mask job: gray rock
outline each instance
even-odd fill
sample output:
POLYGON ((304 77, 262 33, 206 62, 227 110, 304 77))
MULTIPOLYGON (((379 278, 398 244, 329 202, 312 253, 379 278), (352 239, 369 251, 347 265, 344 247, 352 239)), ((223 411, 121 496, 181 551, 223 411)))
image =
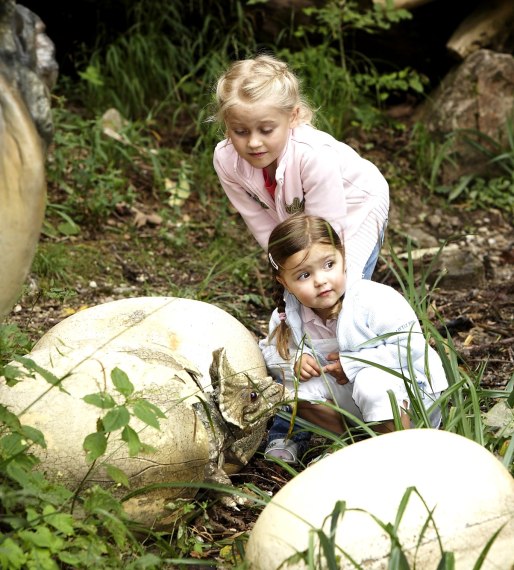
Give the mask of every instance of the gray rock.
POLYGON ((485 282, 485 270, 484 265, 481 259, 468 250, 458 248, 457 247, 444 248, 439 258, 429 279, 430 282, 434 282, 437 276, 441 276, 438 281, 438 286, 444 289, 450 290, 457 289, 467 289, 471 287, 482 286, 485 282))
POLYGON ((455 131, 467 131, 464 136, 458 136, 454 144, 456 164, 446 168, 444 172, 447 183, 455 180, 461 175, 472 172, 491 172, 489 157, 465 142, 465 137, 471 138, 493 151, 495 147, 488 142, 487 136, 501 145, 507 142, 507 122, 511 116, 514 103, 514 57, 510 54, 494 52, 490 50, 482 49, 473 53, 447 75, 426 104, 421 107, 417 119, 425 123, 428 129, 442 138, 455 131), (485 136, 478 136, 477 131, 485 136))

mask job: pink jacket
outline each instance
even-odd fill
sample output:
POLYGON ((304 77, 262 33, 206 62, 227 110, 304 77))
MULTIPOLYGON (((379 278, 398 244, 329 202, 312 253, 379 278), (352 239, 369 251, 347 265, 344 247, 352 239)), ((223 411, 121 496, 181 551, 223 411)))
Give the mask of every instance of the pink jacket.
POLYGON ((270 233, 275 226, 292 214, 300 211, 327 219, 343 239, 345 243, 348 278, 359 278, 387 222, 389 203, 389 188, 385 179, 377 168, 350 147, 324 132, 307 125, 292 129, 287 145, 279 158, 276 173, 277 186, 274 200, 265 188, 262 170, 254 168, 238 155, 229 139, 219 142, 214 151, 214 167, 225 192, 233 205, 242 216, 249 229, 261 246, 266 250, 270 233))

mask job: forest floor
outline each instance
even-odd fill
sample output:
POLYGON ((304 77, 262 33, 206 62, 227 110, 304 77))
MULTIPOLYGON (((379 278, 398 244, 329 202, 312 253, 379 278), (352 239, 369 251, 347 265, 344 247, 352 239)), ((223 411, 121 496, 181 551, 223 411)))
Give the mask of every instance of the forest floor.
MULTIPOLYGON (((407 236, 412 236, 414 249, 431 248, 447 240, 452 245, 447 263, 451 279, 442 279, 431 294, 432 302, 442 319, 437 326, 446 326, 462 359, 462 364, 475 370, 484 365, 483 386, 498 388, 506 387, 514 371, 514 243, 513 220, 499 210, 470 210, 466 204, 448 205, 443 198, 425 192, 415 183, 407 187, 398 187, 388 175, 392 168, 409 168, 407 154, 401 150, 405 142, 396 134, 374 133, 347 141, 381 168, 391 183, 391 209, 387 243, 373 279, 399 287, 390 265, 389 244, 398 254, 404 250, 407 236), (455 275, 453 265, 460 265, 460 273, 455 275)), ((125 209, 121 206, 108 221, 104 232, 84 232, 69 244, 70 256, 81 252, 95 260, 86 274, 68 277, 68 287, 74 289, 75 296, 50 298, 39 294, 37 282, 29 279, 29 286, 6 321, 15 323, 35 341, 59 321, 77 310, 127 296, 158 295, 168 296, 179 290, 193 291, 202 283, 209 268, 199 268, 191 251, 203 249, 213 236, 216 210, 192 201, 185 203, 181 211, 182 222, 187 225, 187 247, 172 247, 162 240, 163 228, 158 224, 138 222, 137 214, 151 215, 158 207, 152 199, 140 199, 133 208, 125 209)), ((265 335, 271 307, 254 301, 253 293, 264 297, 269 289, 265 259, 254 243, 238 215, 231 211, 223 228, 236 244, 236 249, 256 257, 251 279, 242 279, 239 291, 231 283, 230 302, 222 294, 210 296, 218 305, 230 312, 237 306, 236 316, 259 338, 265 335)), ((193 523, 194 531, 207 542, 229 544, 234 538, 250 529, 256 517, 255 510, 243 507, 237 512, 215 505, 193 523)), ((242 472, 232 478, 235 484, 253 483, 268 494, 275 494, 292 475, 277 465, 264 460, 259 451, 242 472)), ((428 268, 428 261, 424 259, 414 265, 420 274, 428 268)), ((212 280, 211 288, 221 288, 222 284, 212 280)))

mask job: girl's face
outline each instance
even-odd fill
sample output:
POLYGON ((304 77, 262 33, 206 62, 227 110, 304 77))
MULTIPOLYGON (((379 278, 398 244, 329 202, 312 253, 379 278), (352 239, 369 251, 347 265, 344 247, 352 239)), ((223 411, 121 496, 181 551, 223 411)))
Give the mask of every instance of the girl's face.
POLYGON ((256 104, 241 104, 231 109, 226 118, 227 133, 240 157, 246 160, 255 168, 266 169, 272 177, 275 173, 278 159, 286 145, 289 135, 290 129, 295 127, 299 109, 295 108, 290 115, 268 105, 254 103, 256 104))
POLYGON ((300 251, 288 258, 277 279, 288 291, 296 297, 301 304, 310 308, 324 320, 330 315, 333 308, 346 290, 346 278, 343 257, 340 252, 331 245, 316 244, 307 249, 300 251))

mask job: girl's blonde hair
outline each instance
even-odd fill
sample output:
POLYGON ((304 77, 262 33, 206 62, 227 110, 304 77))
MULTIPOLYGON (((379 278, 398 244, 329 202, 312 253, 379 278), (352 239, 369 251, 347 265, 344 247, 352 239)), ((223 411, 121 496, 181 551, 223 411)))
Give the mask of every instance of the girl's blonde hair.
MULTIPOLYGON (((340 252, 344 260, 345 255, 344 246, 338 234, 326 220, 320 217, 300 213, 290 217, 275 227, 270 236, 268 244, 268 254, 275 282, 275 288, 273 292, 273 298, 279 314, 285 313, 284 287, 277 280, 289 258, 299 252, 308 249, 316 244, 333 246, 336 250, 340 252)), ((289 352, 290 330, 285 320, 281 319, 280 323, 273 333, 272 338, 276 335, 276 344, 279 355, 287 361, 290 357, 289 352)), ((341 310, 341 299, 332 312, 332 316, 336 316, 341 310)))
POLYGON ((314 115, 314 111, 301 93, 299 80, 285 63, 269 55, 260 55, 252 59, 239 60, 231 64, 225 73, 219 78, 216 88, 216 112, 213 119, 224 125, 231 109, 242 103, 264 102, 287 114, 291 113, 295 107, 299 106, 298 124, 311 124, 314 115))

